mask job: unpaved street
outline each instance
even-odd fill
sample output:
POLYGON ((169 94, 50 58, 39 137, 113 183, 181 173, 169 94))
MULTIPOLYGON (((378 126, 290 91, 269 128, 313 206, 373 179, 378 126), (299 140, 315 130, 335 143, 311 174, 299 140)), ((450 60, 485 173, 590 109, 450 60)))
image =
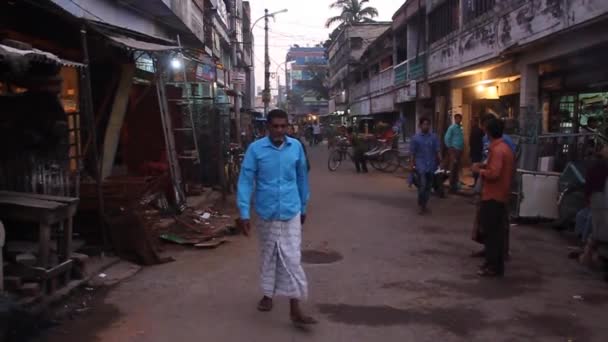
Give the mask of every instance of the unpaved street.
POLYGON ((608 327, 605 323, 608 301, 608 287, 595 275, 591 275, 567 258, 566 242, 550 229, 532 226, 517 226, 512 229, 512 260, 507 266, 506 278, 502 280, 480 279, 475 274, 480 261, 469 258, 469 253, 479 247, 469 240, 473 207, 466 198, 452 197, 444 200, 432 199, 432 216, 416 216, 415 191, 407 188, 404 178, 376 173, 356 175, 352 165, 343 165, 337 173, 328 173, 326 166, 326 147, 311 148, 313 168, 311 178, 313 197, 305 232, 305 246, 307 261, 331 263, 306 265, 310 283, 311 298, 307 308, 322 322, 310 332, 297 331, 289 322, 286 300, 277 300, 273 313, 265 314, 255 311, 260 294, 258 283, 257 242, 240 236, 229 244, 212 251, 183 250, 174 254, 176 262, 144 269, 135 276, 113 288, 90 312, 49 332, 47 341, 153 342, 182 341, 325 341, 604 341, 608 340, 608 327), (328 258, 321 252, 330 252, 328 258))

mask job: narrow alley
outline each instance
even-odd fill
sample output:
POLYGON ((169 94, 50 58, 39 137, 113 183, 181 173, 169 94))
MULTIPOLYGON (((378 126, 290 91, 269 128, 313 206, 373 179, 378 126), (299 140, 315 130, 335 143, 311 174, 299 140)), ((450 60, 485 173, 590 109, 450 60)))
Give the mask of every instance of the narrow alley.
POLYGON ((311 148, 313 169, 311 175, 312 198, 308 222, 305 227, 304 259, 312 293, 307 307, 320 322, 312 331, 299 331, 290 324, 286 300, 277 301, 273 313, 260 313, 255 308, 259 297, 257 244, 255 238, 235 237, 231 243, 212 252, 186 249, 173 253, 176 262, 147 268, 110 290, 91 311, 49 331, 43 340, 51 342, 204 341, 492 341, 605 341, 608 331, 605 321, 608 299, 604 283, 567 258, 567 243, 552 230, 538 226, 515 225, 512 230, 512 256, 504 279, 480 279, 476 275, 478 261, 469 257, 470 252, 479 247, 469 240, 473 209, 468 199, 455 196, 444 200, 432 199, 430 216, 416 216, 415 191, 407 188, 404 178, 376 173, 357 175, 352 165, 344 165, 338 172, 330 173, 326 167, 326 146, 311 148))

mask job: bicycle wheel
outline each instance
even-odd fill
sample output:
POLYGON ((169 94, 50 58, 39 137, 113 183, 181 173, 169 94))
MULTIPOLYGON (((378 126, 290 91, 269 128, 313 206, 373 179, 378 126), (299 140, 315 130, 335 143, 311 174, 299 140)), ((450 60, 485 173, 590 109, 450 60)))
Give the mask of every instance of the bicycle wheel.
POLYGON ((384 152, 383 152, 381 157, 384 161, 384 168, 382 171, 389 173, 393 173, 396 172, 400 165, 400 159, 398 151, 394 150, 389 150, 384 152))
POLYGON ((341 164, 343 157, 343 152, 342 152, 338 150, 333 150, 330 154, 328 160, 328 169, 333 172, 337 170, 341 164))

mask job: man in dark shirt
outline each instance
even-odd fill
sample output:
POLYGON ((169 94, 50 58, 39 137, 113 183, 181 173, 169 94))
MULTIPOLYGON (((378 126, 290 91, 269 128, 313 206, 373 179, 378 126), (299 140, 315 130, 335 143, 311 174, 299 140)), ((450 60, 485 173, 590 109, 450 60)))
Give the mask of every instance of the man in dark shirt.
POLYGON ((411 167, 417 175, 418 179, 418 195, 419 215, 425 214, 428 210, 427 206, 434 180, 434 174, 438 166, 441 162, 440 148, 440 144, 436 135, 431 132, 430 127, 430 118, 422 117, 419 121, 421 132, 414 136, 410 145, 411 161, 411 167))

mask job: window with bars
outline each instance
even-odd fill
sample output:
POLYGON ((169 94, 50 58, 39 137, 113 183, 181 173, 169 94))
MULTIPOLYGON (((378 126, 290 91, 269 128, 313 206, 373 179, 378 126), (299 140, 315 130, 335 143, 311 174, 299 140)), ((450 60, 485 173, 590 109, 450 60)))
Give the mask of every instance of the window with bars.
POLYGON ((472 20, 481 16, 486 13, 492 11, 495 5, 496 0, 463 0, 463 17, 465 22, 472 20))
POLYGON ((460 0, 447 0, 432 11, 429 15, 429 37, 430 43, 436 42, 459 28, 459 4, 460 0))

